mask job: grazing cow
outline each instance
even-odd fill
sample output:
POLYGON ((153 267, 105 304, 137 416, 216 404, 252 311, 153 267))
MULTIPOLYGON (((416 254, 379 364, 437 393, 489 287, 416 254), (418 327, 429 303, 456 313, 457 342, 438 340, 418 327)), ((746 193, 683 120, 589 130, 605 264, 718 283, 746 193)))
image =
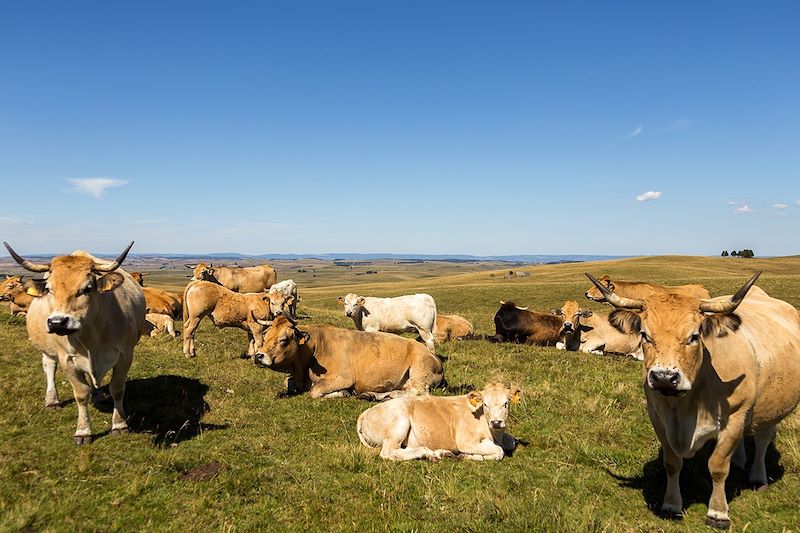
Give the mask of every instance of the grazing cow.
POLYGON ((581 309, 576 301, 567 301, 561 309, 555 309, 553 313, 564 316, 564 341, 557 343, 556 348, 572 351, 578 351, 595 354, 616 354, 629 355, 639 360, 643 359, 640 336, 635 334, 626 334, 619 331, 608 322, 608 315, 597 314, 590 310, 581 309))
POLYGON ((150 275, 149 274, 149 272, 131 272, 130 274, 133 279, 141 286, 144 287, 144 276, 150 275))
POLYGON ((22 315, 26 314, 33 299, 33 297, 26 292, 26 282, 22 282, 22 276, 16 275, 12 276, 7 276, 0 284, 0 301, 8 301, 10 306, 10 312, 14 315, 22 315))
POLYGON ((530 311, 526 308, 518 307, 512 302, 505 302, 501 300, 501 306, 494 318, 496 329, 495 335, 488 338, 489 342, 506 342, 541 345, 545 346, 554 345, 560 340, 563 335, 564 321, 562 317, 549 313, 530 311))
POLYGON ((357 330, 371 332, 403 333, 416 331, 431 352, 435 350, 433 331, 435 327, 436 315, 436 305, 434 300, 429 294, 418 294, 389 298, 361 297, 350 292, 346 296, 338 298, 338 302, 344 306, 345 315, 352 318, 357 330))
POLYGON ((193 271, 192 280, 202 280, 220 284, 232 291, 242 293, 255 293, 265 291, 277 282, 277 275, 275 270, 267 264, 250 267, 230 267, 207 265, 201 262, 194 266, 190 265, 185 265, 193 271))
POLYGON ((147 312, 145 319, 145 328, 142 334, 147 334, 151 337, 154 337, 159 334, 166 333, 170 335, 171 337, 176 338, 177 334, 174 328, 174 321, 171 316, 162 314, 147 312))
MULTIPOLYGON (((608 275, 603 275, 599 279, 606 289, 620 296, 630 298, 640 299, 656 293, 665 293, 697 298, 704 299, 710 298, 709 292, 701 285, 697 284, 677 286, 666 286, 640 282, 620 281, 612 281, 608 275)), ((606 302, 606 300, 601 292, 596 287, 592 286, 584 294, 587 299, 598 302, 606 302)))
POLYGON ((521 271, 516 271, 510 270, 504 275, 504 279, 510 279, 524 277, 530 277, 530 273, 529 272, 521 271))
POLYGON ((466 395, 450 397, 426 396, 393 399, 367 409, 359 417, 357 423, 357 433, 362 444, 371 448, 380 448, 380 456, 387 460, 437 459, 456 456, 463 459, 480 460, 499 460, 516 448, 516 440, 509 434, 505 432, 510 403, 518 403, 522 394, 518 388, 510 389, 501 384, 489 384, 481 392, 473 391, 466 395))
POLYGON ((473 336, 474 332, 473 325, 465 318, 458 315, 441 315, 437 314, 436 319, 434 333, 435 343, 441 343, 461 339, 473 336))
POLYGON ((746 460, 743 443, 744 435, 754 435, 755 453, 749 474, 749 481, 763 486, 768 483, 765 462, 767 447, 775 436, 777 424, 794 410, 800 400, 800 317, 794 306, 770 296, 754 284, 760 271, 733 295, 707 300, 683 295, 656 293, 641 299, 625 298, 611 292, 599 281, 586 274, 616 309, 609 316, 610 322, 623 332, 641 335, 644 354, 643 383, 650 420, 662 445, 667 484, 661 511, 668 514, 681 514, 683 508, 679 479, 684 458, 691 458, 708 440, 716 440, 708 465, 712 480, 712 491, 708 506, 707 525, 725 529, 730 525, 725 487, 731 461, 743 468, 746 460))
POLYGON ((277 283, 271 286, 268 291, 271 310, 274 316, 282 315, 286 310, 291 318, 296 319, 296 308, 299 300, 297 292, 297 285, 293 280, 289 279, 277 283))
POLYGON ((183 348, 185 357, 196 357, 194 338, 195 331, 204 317, 209 316, 217 328, 234 327, 246 331, 248 336, 248 355, 255 354, 255 338, 261 336, 273 317, 270 311, 268 294, 264 291, 256 293, 237 293, 215 283, 204 281, 195 281, 189 283, 184 293, 183 318, 184 322, 183 339, 184 344, 183 348))
POLYGON ((54 379, 56 367, 60 364, 70 382, 78 409, 77 429, 74 436, 76 444, 91 443, 92 435, 88 403, 93 388, 99 388, 106 373, 113 368, 109 389, 114 405, 112 417, 112 434, 120 434, 128 431, 123 405, 126 377, 132 361, 134 348, 144 327, 145 303, 141 287, 120 266, 132 246, 133 241, 118 258, 109 264, 83 251, 53 258, 50 263, 35 263, 22 258, 5 242, 6 247, 14 259, 25 268, 33 272, 46 273, 46 280, 32 285, 26 290, 34 297, 27 316, 27 328, 30 340, 43 354, 42 361, 47 379, 46 405, 58 405, 54 379))
POLYGON ((432 386, 440 384, 443 378, 443 368, 440 360, 424 346, 410 339, 385 333, 363 332, 329 326, 311 326, 301 329, 285 316, 278 316, 263 337, 254 360, 258 366, 288 374, 286 388, 288 393, 309 392, 313 398, 347 396, 353 394, 372 399, 426 394, 432 386))
POLYGON ((145 297, 147 312, 158 314, 167 315, 175 319, 180 319, 182 315, 183 301, 183 294, 150 287, 143 287, 142 289, 145 297))

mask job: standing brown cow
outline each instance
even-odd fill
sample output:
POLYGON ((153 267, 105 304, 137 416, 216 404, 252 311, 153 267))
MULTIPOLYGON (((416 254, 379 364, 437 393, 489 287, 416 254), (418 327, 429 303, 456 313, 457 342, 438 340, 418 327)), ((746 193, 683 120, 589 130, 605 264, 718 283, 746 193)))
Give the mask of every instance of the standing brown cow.
POLYGON ((185 265, 193 271, 192 280, 202 280, 217 283, 232 291, 242 293, 255 293, 267 290, 277 282, 277 273, 270 265, 266 264, 250 267, 230 267, 207 265, 201 262, 196 265, 185 265))

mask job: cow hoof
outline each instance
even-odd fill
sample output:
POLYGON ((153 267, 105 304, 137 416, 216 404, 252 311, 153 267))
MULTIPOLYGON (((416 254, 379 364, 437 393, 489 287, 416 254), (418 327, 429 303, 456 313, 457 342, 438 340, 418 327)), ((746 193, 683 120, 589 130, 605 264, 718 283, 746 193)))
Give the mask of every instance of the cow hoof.
POLYGON ((756 483, 755 490, 755 491, 760 492, 764 492, 768 490, 769 486, 768 484, 764 484, 756 483))
POLYGON ((83 436, 75 435, 74 440, 75 444, 78 445, 91 444, 94 438, 90 435, 83 436))
POLYGON ((129 428, 125 427, 126 428, 120 428, 112 429, 111 434, 111 435, 115 436, 119 436, 124 435, 129 433, 129 428))
POLYGON ((724 519, 714 518, 707 515, 706 521, 706 525, 716 528, 716 529, 727 530, 730 528, 730 519, 724 519))
POLYGON ((189 353, 184 353, 185 358, 189 359, 190 358, 194 358, 195 356, 195 354, 189 353))
POLYGON ((63 408, 60 402, 55 402, 57 403, 46 404, 45 407, 46 409, 51 410, 55 410, 63 408))

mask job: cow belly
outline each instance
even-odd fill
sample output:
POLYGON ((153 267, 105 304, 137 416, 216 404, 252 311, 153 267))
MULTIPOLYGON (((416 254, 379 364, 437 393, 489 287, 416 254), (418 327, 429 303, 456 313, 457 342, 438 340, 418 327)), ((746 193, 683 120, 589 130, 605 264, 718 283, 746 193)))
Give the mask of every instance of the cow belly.
POLYGON ((407 367, 399 368, 387 368, 372 364, 366 364, 364 368, 355 372, 354 389, 357 394, 364 392, 387 392, 401 388, 407 380, 408 371, 407 367))
POLYGON ((425 447, 435 450, 445 449, 455 453, 459 451, 451 430, 449 422, 444 416, 432 416, 430 417, 414 417, 411 421, 411 428, 408 439, 407 447, 425 447))

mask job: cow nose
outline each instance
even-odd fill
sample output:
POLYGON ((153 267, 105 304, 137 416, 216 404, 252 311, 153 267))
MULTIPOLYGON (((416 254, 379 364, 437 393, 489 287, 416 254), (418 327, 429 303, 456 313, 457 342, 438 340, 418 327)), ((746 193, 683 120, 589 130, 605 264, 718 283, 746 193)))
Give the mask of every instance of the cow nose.
POLYGON ((48 317, 47 322, 48 330, 53 331, 66 329, 70 317, 62 316, 56 316, 54 317, 48 317))
POLYGON ((502 420, 492 420, 491 423, 492 428, 498 429, 503 427, 503 423, 502 420))
POLYGON ((254 357, 254 364, 261 366, 269 366, 272 362, 268 355, 259 351, 254 357))
POLYGON ((565 322, 564 325, 564 329, 567 331, 572 331, 574 328, 574 324, 571 322, 565 322))
POLYGON ((680 381, 680 373, 674 370, 651 370, 649 374, 650 381, 654 389, 675 389, 680 381))

